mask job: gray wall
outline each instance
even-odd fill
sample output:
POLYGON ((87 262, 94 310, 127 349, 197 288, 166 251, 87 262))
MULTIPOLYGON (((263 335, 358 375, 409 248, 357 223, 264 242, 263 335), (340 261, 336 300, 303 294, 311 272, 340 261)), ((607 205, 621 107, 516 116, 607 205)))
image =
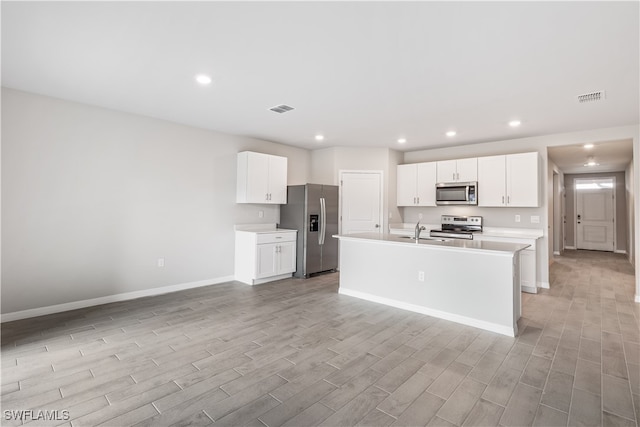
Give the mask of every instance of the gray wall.
POLYGON ((575 179, 584 178, 603 178, 614 177, 616 182, 615 196, 616 202, 615 210, 616 214, 615 222, 616 224, 616 235, 615 250, 628 253, 627 238, 628 237, 627 204, 626 185, 625 172, 618 172, 614 173, 571 174, 566 174, 564 180, 566 188, 566 214, 567 222, 565 232, 565 246, 576 248, 575 231, 575 202, 576 198, 575 187, 575 179))
POLYGON ((167 286, 232 277, 234 273, 234 224, 279 222, 279 206, 235 204, 236 152, 248 150, 288 156, 288 184, 307 183, 311 157, 309 151, 264 141, 212 132, 168 122, 2 88, 2 312, 6 313, 167 286), (157 258, 165 258, 165 268, 157 268, 157 258))
MULTIPOLYGON (((635 228, 636 230, 635 221, 635 205, 634 184, 635 180, 634 175, 634 165, 631 161, 625 171, 625 192, 627 200, 627 232, 628 240, 627 244, 628 252, 628 257, 631 263, 635 266, 635 228)), ((636 292, 638 296, 640 296, 640 292, 636 292)))
POLYGON ((396 204, 396 166, 402 162, 403 153, 385 148, 328 147, 330 148, 314 150, 312 154, 311 182, 322 184, 339 185, 339 171, 344 170, 354 170, 363 171, 370 170, 383 171, 383 229, 388 229, 390 218, 392 223, 401 216, 396 204))

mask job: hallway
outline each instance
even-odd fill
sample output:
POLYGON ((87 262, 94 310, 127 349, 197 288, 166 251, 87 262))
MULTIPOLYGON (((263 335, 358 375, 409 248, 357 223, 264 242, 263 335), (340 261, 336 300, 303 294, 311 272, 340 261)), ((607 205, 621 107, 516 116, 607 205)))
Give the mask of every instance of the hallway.
POLYGON ((639 328, 640 304, 634 303, 634 270, 625 255, 605 252, 578 250, 568 250, 561 256, 556 256, 550 268, 551 289, 543 291, 537 295, 523 294, 523 324, 528 325, 522 335, 527 335, 531 328, 543 327, 536 349, 546 346, 551 350, 557 345, 541 403, 570 414, 569 425, 636 425, 635 420, 640 419, 640 332, 639 328))

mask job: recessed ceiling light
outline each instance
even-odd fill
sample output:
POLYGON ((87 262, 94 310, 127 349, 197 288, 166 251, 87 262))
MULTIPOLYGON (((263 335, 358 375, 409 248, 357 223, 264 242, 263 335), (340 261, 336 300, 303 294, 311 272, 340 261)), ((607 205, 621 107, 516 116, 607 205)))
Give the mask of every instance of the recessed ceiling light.
POLYGON ((315 135, 315 140, 318 141, 322 141, 324 140, 324 136, 320 134, 316 134, 318 135, 315 135))
POLYGON ((445 133, 447 137, 452 137, 456 135, 457 134, 456 131, 449 131, 445 133))
POLYGON ((589 167, 593 166, 597 166, 600 164, 598 163, 597 163, 593 157, 590 157, 587 162, 587 163, 584 164, 584 166, 589 167))
POLYGON ((521 121, 517 120, 513 120, 509 122, 509 126, 513 127, 517 127, 521 125, 521 121))
POLYGON ((585 144, 584 147, 586 149, 590 149, 594 147, 594 144, 588 143, 589 144, 585 144))
POLYGON ((408 141, 404 138, 401 138, 396 141, 400 144, 403 144, 407 142, 408 141))
POLYGON ((208 76, 203 74, 198 74, 200 75, 196 75, 195 79, 199 84, 203 85, 207 85, 211 83, 212 81, 211 77, 208 76))

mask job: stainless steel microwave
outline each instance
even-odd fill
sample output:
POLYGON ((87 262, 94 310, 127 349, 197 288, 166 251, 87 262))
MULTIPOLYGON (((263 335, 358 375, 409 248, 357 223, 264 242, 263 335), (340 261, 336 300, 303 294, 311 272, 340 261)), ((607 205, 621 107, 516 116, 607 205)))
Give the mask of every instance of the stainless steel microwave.
POLYGON ((436 205, 477 205, 477 182, 456 182, 452 183, 440 183, 436 184, 436 205))

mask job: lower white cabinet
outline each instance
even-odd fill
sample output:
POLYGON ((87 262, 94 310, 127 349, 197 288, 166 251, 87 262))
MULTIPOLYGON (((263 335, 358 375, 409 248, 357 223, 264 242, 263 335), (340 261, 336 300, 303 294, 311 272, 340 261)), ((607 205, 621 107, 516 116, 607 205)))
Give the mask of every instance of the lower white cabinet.
POLYGON ((293 230, 279 230, 270 232, 236 231, 235 264, 235 279, 246 284, 255 285, 292 276, 296 269, 296 238, 297 232, 293 230))
POLYGON ((487 235, 478 236, 474 235, 474 239, 489 241, 504 242, 527 244, 530 246, 520 252, 519 261, 519 279, 522 292, 533 293, 537 293, 537 238, 531 237, 510 238, 487 235))

